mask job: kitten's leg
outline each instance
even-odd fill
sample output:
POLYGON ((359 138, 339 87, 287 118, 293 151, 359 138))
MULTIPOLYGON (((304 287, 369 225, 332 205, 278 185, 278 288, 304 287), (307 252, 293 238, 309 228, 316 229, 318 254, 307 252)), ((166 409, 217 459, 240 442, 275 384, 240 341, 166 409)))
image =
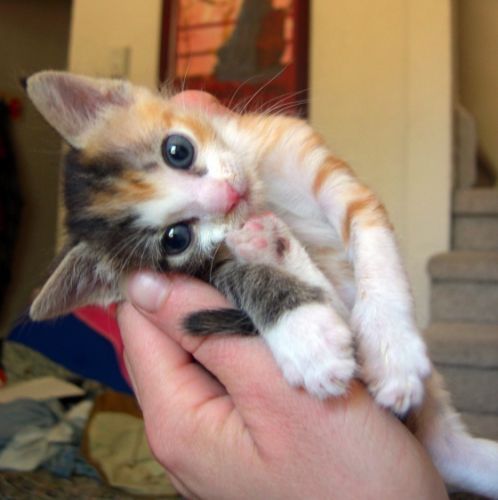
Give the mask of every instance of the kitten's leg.
POLYGON ((411 407, 420 404, 423 398, 424 386, 423 382, 430 372, 430 366, 425 347, 415 323, 411 294, 394 235, 384 208, 372 192, 360 184, 347 167, 336 160, 330 160, 318 168, 313 188, 319 204, 333 227, 342 238, 354 267, 356 287, 356 298, 352 313, 351 324, 356 334, 361 376, 379 403, 402 415, 411 407))
POLYGON ((217 286, 234 299, 251 317, 267 343, 288 382, 296 386, 303 386, 311 393, 321 398, 344 393, 355 369, 354 355, 352 345, 352 334, 344 321, 331 305, 331 299, 340 303, 340 299, 325 278, 313 263, 300 243, 296 240, 282 221, 271 214, 262 217, 250 219, 241 230, 235 232, 227 237, 227 244, 239 261, 224 269, 216 280, 217 286), (234 297, 234 283, 242 279, 244 291, 234 297), (315 300, 301 299, 308 290, 317 294, 315 300))
POLYGON ((435 465, 443 478, 448 485, 459 490, 463 490, 492 498, 498 498, 498 443, 484 439, 472 437, 466 430, 459 416, 451 405, 449 395, 444 388, 443 380, 437 372, 433 371, 426 384, 426 396, 421 407, 412 411, 407 420, 408 426, 427 449, 435 465))
POLYGON ((319 287, 324 290, 333 307, 345 321, 349 321, 349 312, 333 285, 314 263, 305 249, 282 220, 272 213, 267 213, 263 215, 251 217, 241 229, 233 231, 226 236, 226 243, 239 262, 257 264, 263 264, 272 266, 292 275, 311 286, 319 287))

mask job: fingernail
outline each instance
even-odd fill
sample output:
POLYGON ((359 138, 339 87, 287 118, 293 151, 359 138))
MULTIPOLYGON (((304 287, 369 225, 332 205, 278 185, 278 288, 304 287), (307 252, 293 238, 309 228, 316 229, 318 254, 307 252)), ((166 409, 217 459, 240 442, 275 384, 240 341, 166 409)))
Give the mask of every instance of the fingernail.
POLYGON ((163 275, 149 272, 142 272, 134 275, 128 280, 127 289, 127 296, 131 303, 144 311, 152 313, 158 311, 161 307, 169 294, 170 286, 169 280, 163 275))

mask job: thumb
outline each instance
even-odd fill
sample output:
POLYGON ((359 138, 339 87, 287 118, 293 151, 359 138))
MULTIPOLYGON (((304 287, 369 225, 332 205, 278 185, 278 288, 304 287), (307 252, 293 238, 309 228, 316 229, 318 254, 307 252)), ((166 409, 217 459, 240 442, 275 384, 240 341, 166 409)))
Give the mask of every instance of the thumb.
POLYGON ((265 394, 271 399, 287 392, 287 387, 272 357, 259 337, 245 337, 236 335, 212 335, 208 337, 199 337, 188 334, 183 327, 184 320, 188 315, 203 309, 214 309, 232 307, 228 300, 211 286, 197 279, 183 275, 171 275, 167 278, 163 275, 146 272, 137 274, 131 277, 127 285, 127 297, 137 310, 160 330, 190 354, 221 382, 231 396, 235 399, 241 394, 245 400, 249 389, 260 397, 265 394), (275 383, 267 384, 272 379, 275 383))

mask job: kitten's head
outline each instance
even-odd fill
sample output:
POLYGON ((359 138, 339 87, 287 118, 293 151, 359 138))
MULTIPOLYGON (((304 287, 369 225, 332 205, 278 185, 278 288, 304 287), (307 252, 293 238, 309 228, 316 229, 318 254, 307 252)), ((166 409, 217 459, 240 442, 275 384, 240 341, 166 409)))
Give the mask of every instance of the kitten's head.
POLYGON ((240 151, 233 132, 233 118, 206 113, 201 108, 192 108, 123 81, 89 78, 61 72, 46 71, 31 76, 26 83, 28 95, 42 114, 70 145, 65 157, 64 192, 66 215, 67 244, 59 257, 52 273, 33 303, 30 312, 32 319, 43 319, 63 314, 78 306, 93 303, 105 304, 121 298, 122 280, 132 271, 142 268, 196 272, 209 262, 229 229, 240 225, 254 205, 258 188, 253 172, 258 152, 240 151), (225 133, 230 127, 232 121, 232 133, 225 133))

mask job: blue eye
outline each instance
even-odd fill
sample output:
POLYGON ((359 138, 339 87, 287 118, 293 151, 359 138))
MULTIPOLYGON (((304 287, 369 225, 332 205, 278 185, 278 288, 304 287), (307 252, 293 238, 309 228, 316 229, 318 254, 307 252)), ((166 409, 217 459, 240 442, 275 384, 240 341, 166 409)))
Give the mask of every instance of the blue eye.
POLYGON ((164 161, 171 167, 177 169, 187 169, 191 167, 194 161, 195 151, 193 144, 184 136, 177 134, 172 134, 164 139, 161 146, 161 150, 164 161))
POLYGON ((192 232, 189 224, 185 223, 179 223, 168 227, 162 237, 161 244, 163 249, 167 255, 178 255, 187 249, 190 245, 192 241, 192 232))

